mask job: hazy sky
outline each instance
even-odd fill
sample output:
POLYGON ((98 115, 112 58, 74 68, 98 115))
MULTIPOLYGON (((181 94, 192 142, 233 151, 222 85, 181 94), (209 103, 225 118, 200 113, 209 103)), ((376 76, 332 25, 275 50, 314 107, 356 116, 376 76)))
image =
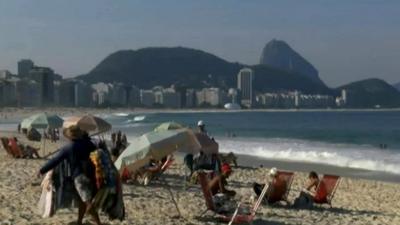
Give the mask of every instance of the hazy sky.
POLYGON ((64 76, 73 76, 88 72, 110 53, 122 49, 135 49, 151 46, 182 46, 200 49, 217 55, 229 61, 236 61, 248 64, 258 64, 263 46, 273 38, 285 40, 319 70, 320 76, 329 86, 333 87, 353 81, 373 77, 381 78, 390 83, 400 82, 400 1, 338 0, 317 0, 313 1, 297 0, 288 1, 282 0, 273 1, 261 0, 152 0, 135 1, 89 0, 0 0, 0 69, 7 69, 16 72, 16 62, 22 58, 32 58, 36 64, 51 67, 64 76))

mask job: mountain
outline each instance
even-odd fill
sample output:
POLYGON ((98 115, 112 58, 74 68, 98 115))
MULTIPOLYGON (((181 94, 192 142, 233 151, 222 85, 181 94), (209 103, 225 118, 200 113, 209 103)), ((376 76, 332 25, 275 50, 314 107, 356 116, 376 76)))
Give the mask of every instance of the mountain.
POLYGON ((168 48, 162 47, 157 48, 145 48, 137 50, 124 50, 118 51, 108 56, 103 60, 92 70, 87 74, 77 77, 90 83, 99 82, 121 82, 127 84, 134 84, 141 88, 151 88, 158 85, 169 86, 173 84, 195 88, 215 86, 227 88, 237 86, 237 75, 240 69, 247 67, 253 68, 255 72, 254 89, 256 91, 298 90, 307 93, 330 93, 330 89, 322 83, 289 71, 285 71, 263 65, 250 66, 238 63, 232 63, 206 52, 189 48, 177 47, 168 48))
POLYGON ((398 83, 393 85, 396 89, 400 91, 400 82, 398 83))
POLYGON ((317 69, 310 63, 298 53, 289 46, 286 42, 279 40, 274 39, 267 43, 262 52, 260 60, 260 64, 266 65, 288 71, 297 73, 312 79, 317 82, 322 83, 319 77, 317 69))
POLYGON ((391 85, 382 80, 378 79, 368 79, 360 81, 354 82, 337 88, 338 91, 344 89, 347 91, 347 103, 348 107, 361 108, 372 108, 378 105, 383 108, 387 108, 400 107, 400 92, 391 85))

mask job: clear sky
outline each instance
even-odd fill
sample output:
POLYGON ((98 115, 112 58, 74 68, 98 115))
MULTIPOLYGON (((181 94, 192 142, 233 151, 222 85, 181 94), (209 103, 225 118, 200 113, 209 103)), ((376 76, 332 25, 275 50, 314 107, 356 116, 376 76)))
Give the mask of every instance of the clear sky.
POLYGON ((0 0, 0 69, 8 69, 15 73, 17 61, 22 58, 31 58, 39 65, 52 67, 55 71, 67 77, 86 73, 112 52, 123 49, 135 49, 151 46, 182 46, 200 49, 212 53, 229 61, 236 61, 248 64, 258 64, 263 46, 273 38, 284 40, 308 60, 319 70, 320 76, 329 86, 333 87, 357 80, 374 77, 381 78, 390 83, 400 82, 400 1, 340 0, 317 0, 313 1, 299 0, 217 0, 146 0, 140 1, 126 0, 0 0))

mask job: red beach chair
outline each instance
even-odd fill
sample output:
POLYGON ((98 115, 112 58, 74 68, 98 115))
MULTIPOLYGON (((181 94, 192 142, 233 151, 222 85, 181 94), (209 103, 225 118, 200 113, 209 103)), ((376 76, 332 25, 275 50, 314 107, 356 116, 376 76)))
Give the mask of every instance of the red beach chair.
POLYGON ((17 141, 12 137, 13 138, 9 138, 9 146, 11 150, 13 153, 14 157, 18 158, 22 158, 26 156, 24 154, 23 152, 18 145, 17 141))
POLYGON ((257 200, 254 205, 255 206, 250 207, 250 211, 249 214, 239 214, 238 211, 239 207, 241 207, 241 204, 239 204, 237 209, 236 210, 233 214, 222 214, 218 213, 218 210, 215 205, 212 198, 212 194, 208 186, 209 181, 208 180, 206 173, 202 172, 199 172, 198 177, 199 181, 205 200, 205 201, 207 208, 201 215, 204 215, 206 212, 211 211, 215 214, 213 215, 218 215, 218 218, 222 221, 228 222, 236 224, 241 223, 247 223, 251 224, 255 217, 257 211, 267 191, 267 184, 264 188, 262 192, 257 200))
POLYGON ((332 208, 331 202, 333 198, 337 188, 340 182, 340 177, 335 175, 324 175, 322 179, 320 181, 315 193, 314 198, 314 203, 319 204, 327 204, 331 206, 332 208))
POLYGON ((1 140, 3 148, 5 149, 7 153, 13 157, 15 157, 14 153, 13 152, 10 148, 9 143, 9 139, 6 137, 2 137, 1 140))
MULTIPOLYGON (((278 179, 285 181, 286 185, 285 190, 283 191, 280 190, 276 193, 280 195, 281 196, 276 196, 276 194, 274 193, 268 193, 267 191, 267 199, 274 197, 274 199, 280 199, 277 201, 284 201, 288 204, 289 204, 288 199, 288 197, 292 183, 294 178, 294 174, 293 172, 285 171, 277 171, 278 179)), ((277 202, 276 200, 275 202, 277 202)))

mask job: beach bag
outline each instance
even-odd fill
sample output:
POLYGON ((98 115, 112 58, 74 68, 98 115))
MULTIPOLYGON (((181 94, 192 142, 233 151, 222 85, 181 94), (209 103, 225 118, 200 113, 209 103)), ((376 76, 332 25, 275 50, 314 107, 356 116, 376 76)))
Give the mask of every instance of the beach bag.
POLYGON ((213 196, 212 199, 218 213, 224 214, 233 213, 236 209, 236 202, 231 200, 231 199, 229 196, 222 193, 218 193, 213 196))
POLYGON ((293 205, 295 208, 302 209, 309 209, 313 207, 313 199, 304 192, 302 191, 299 196, 299 197, 296 198, 293 205))
POLYGON ((55 210, 54 205, 55 196, 54 195, 55 190, 54 187, 52 183, 52 175, 53 171, 52 170, 48 172, 47 172, 41 184, 42 190, 42 191, 38 204, 38 212, 42 217, 43 218, 48 218, 54 215, 55 210))

